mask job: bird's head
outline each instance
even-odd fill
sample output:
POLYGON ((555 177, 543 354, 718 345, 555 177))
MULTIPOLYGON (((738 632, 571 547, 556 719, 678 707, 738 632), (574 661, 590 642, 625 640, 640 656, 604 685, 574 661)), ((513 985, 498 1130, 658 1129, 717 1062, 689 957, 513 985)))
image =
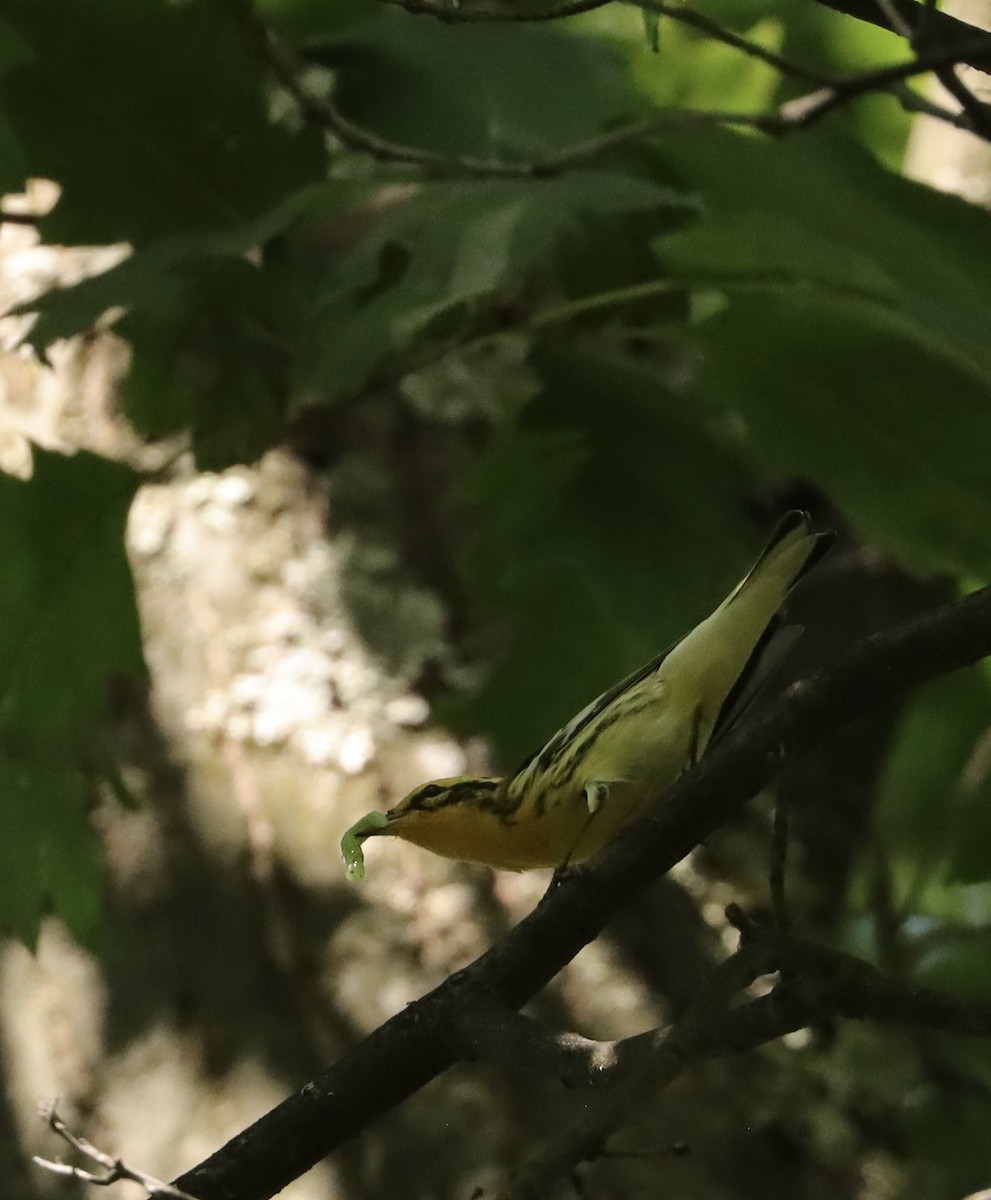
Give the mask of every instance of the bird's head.
POLYGON ((364 872, 362 842, 373 836, 397 836, 447 857, 473 859, 481 827, 497 815, 503 780, 496 778, 455 777, 431 781, 415 788, 386 813, 370 812, 346 832, 341 844, 349 879, 362 879, 364 872))

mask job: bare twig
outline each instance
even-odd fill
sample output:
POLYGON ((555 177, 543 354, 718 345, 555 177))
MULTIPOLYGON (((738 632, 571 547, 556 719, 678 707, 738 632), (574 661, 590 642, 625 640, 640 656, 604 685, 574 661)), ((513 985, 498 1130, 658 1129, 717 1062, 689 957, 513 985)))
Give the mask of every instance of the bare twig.
POLYGON ((862 960, 798 939, 782 938, 772 934, 764 939, 766 949, 781 971, 815 988, 821 1008, 813 1016, 836 1016, 859 1020, 864 1019, 883 1024, 936 1030, 961 1036, 991 1037, 991 1005, 985 1001, 956 996, 908 983, 883 974, 862 960))
POLYGON ((286 44, 278 38, 255 9, 251 0, 229 0, 243 28, 278 82, 292 98, 306 121, 332 134, 347 148, 366 153, 378 161, 406 165, 432 172, 488 177, 532 177, 547 173, 534 163, 508 161, 468 155, 451 155, 391 141, 356 123, 342 113, 331 98, 316 94, 302 82, 305 65, 286 44))
MULTIPOLYGON (((661 0, 639 0, 639 7, 683 21, 749 55, 769 63, 782 73, 821 85, 818 89, 771 112, 747 113, 720 111, 666 109, 573 144, 553 155, 534 160, 512 160, 465 155, 453 155, 390 141, 343 115, 332 98, 316 94, 303 83, 305 64, 278 38, 248 0, 230 0, 238 20, 279 83, 294 100, 306 120, 337 137, 346 147, 366 153, 379 161, 415 167, 431 173, 489 178, 539 179, 553 176, 597 159, 613 149, 640 141, 671 127, 707 124, 754 128, 777 136, 797 130, 867 93, 893 89, 911 77, 967 59, 972 50, 991 44, 986 34, 952 47, 936 46, 906 62, 840 79, 831 79, 725 29, 688 6, 661 0)), ((448 9, 446 15, 458 20, 464 9, 448 9)), ((425 0, 431 12, 445 0, 425 0)))
POLYGON ((827 86, 835 82, 831 77, 777 52, 769 50, 733 31, 691 6, 674 0, 621 0, 625 4, 668 18, 695 29, 712 39, 727 45, 750 57, 763 61, 784 75, 807 82, 827 86))
MULTIPOLYGON (((906 39, 917 54, 925 47, 939 48, 940 39, 935 33, 935 24, 938 19, 938 11, 929 0, 921 7, 917 22, 913 24, 899 8, 895 0, 875 0, 890 28, 906 39)), ((939 64, 935 68, 934 73, 944 88, 958 103, 966 119, 966 126, 985 140, 991 140, 991 110, 975 96, 956 74, 956 62, 939 64)))
POLYGON ((619 1042, 593 1040, 571 1032, 552 1033, 534 1019, 500 1005, 489 1003, 482 1000, 456 1014, 450 1028, 452 1038, 465 1058, 503 1062, 538 1070, 554 1076, 568 1087, 597 1084, 610 1077, 619 1062, 619 1042))
POLYGON ((943 84, 964 108, 965 117, 942 108, 926 106, 927 114, 988 138, 990 124, 987 108, 959 80, 953 71, 956 63, 986 47, 991 48, 991 41, 975 29, 966 41, 955 39, 952 47, 912 36, 912 29, 903 16, 895 0, 877 0, 888 25, 906 38, 916 53, 915 60, 896 68, 896 78, 884 79, 888 68, 844 78, 834 78, 781 54, 769 50, 727 28, 690 6, 669 0, 622 0, 628 4, 670 18, 700 31, 709 37, 773 67, 784 76, 820 85, 823 92, 813 93, 814 102, 799 100, 781 110, 786 126, 797 116, 800 125, 808 123, 833 107, 817 108, 831 94, 833 100, 845 103, 866 92, 886 91, 896 96, 906 108, 923 108, 923 102, 904 88, 904 80, 932 68, 941 80, 945 74, 951 82, 943 84), (917 70, 912 66, 931 61, 933 65, 917 70), (944 57, 948 52, 952 61, 948 64, 944 57), (928 53, 920 50, 928 45, 928 53), (901 73, 908 66, 909 74, 901 73))
POLYGON ((523 161, 448 154, 393 142, 360 125, 341 113, 332 99, 314 94, 302 81, 305 65, 268 27, 248 0, 231 0, 243 27, 250 36, 275 77, 295 101, 305 119, 335 136, 349 148, 366 153, 379 161, 416 167, 435 174, 460 175, 488 178, 547 178, 600 157, 611 149, 637 141, 664 128, 687 124, 721 124, 758 125, 764 119, 762 115, 752 117, 742 114, 669 109, 573 144, 560 152, 542 159, 523 161))
MULTIPOLYGON (((934 73, 947 92, 956 99, 966 119, 966 126, 986 140, 991 136, 991 114, 985 105, 969 90, 956 74, 955 64, 944 64, 935 67, 934 73)), ((938 11, 928 1, 921 9, 917 23, 913 24, 898 7, 894 0, 876 0, 879 8, 890 28, 908 41, 916 53, 924 46, 938 47, 939 39, 933 36, 934 14, 938 11)))
POLYGON ((936 70, 935 74, 945 90, 959 103, 962 111, 966 116, 969 128, 984 140, 991 141, 991 107, 976 96, 957 74, 957 67, 947 66, 936 70))
POLYGON ((34 1156, 35 1164, 53 1173, 97 1186, 108 1187, 120 1181, 134 1182, 143 1187, 148 1195, 156 1200, 197 1200, 187 1192, 127 1165, 122 1158, 107 1154, 70 1130, 57 1113, 57 1102, 40 1106, 40 1115, 54 1132, 74 1150, 102 1169, 98 1172, 73 1165, 34 1156))
POLYGON ((902 12, 895 0, 875 0, 885 25, 907 41, 914 47, 915 43, 915 33, 927 19, 927 10, 920 6, 918 23, 913 22, 906 14, 902 12))
POLYGON ((973 132, 971 123, 965 114, 937 103, 929 98, 909 88, 904 84, 899 84, 890 89, 891 93, 896 96, 905 111, 929 116, 955 128, 969 132, 973 132))
MULTIPOLYGON (((558 6, 552 4, 527 10, 512 0, 384 0, 413 13, 427 14, 448 22, 525 22, 555 20, 603 7, 607 0, 571 0, 558 6)), ((875 0, 815 0, 827 8, 892 31, 908 38, 927 20, 926 6, 914 0, 891 0, 883 7, 875 0)), ((982 32, 979 28, 939 10, 935 10, 929 25, 933 33, 943 43, 970 44, 969 40, 982 32)), ((653 0, 621 0, 675 18, 703 30, 709 25, 710 35, 731 44, 724 29, 718 35, 705 15, 689 16, 682 5, 661 0, 656 6, 653 0)), ((981 71, 991 74, 991 34, 973 42, 974 48, 963 61, 981 71)), ((787 69, 785 73, 801 78, 796 72, 787 69)), ((810 75, 805 75, 809 82, 816 82, 810 75)))
POLYGON ((905 62, 856 74, 782 105, 777 114, 777 127, 772 119, 768 118, 763 126, 771 132, 784 133, 808 125, 834 110, 865 94, 886 90, 911 78, 964 60, 977 42, 952 46, 941 46, 927 49, 905 62))
POLYGON ((888 854, 877 838, 872 838, 869 884, 870 907, 876 941, 878 959, 883 969, 899 978, 904 978, 906 965, 902 939, 904 916, 895 902, 894 885, 888 854))
MULTIPOLYGON (((913 33, 923 20, 927 20, 925 6, 914 0, 891 0, 891 6, 883 11, 876 0, 815 0, 825 7, 895 32, 906 29, 913 33), (892 22, 892 7, 897 16, 896 22, 892 22)), ((961 45, 974 39, 974 48, 961 61, 985 73, 991 73, 991 35, 944 11, 935 11, 930 22, 931 33, 943 44, 957 43, 961 45)))

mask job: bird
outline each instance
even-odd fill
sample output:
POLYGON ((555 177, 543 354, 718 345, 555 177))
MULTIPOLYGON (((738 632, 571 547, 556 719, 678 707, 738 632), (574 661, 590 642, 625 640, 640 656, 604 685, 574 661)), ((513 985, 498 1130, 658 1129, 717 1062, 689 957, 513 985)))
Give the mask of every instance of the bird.
POLYGON ((807 512, 791 511, 781 519, 753 567, 708 617, 672 646, 594 699, 510 776, 441 778, 419 785, 387 812, 371 812, 347 830, 340 845, 350 880, 364 877, 363 842, 371 837, 395 836, 442 856, 514 871, 575 866, 595 855, 624 826, 698 761, 707 747, 733 725, 803 630, 783 624, 778 613, 789 591, 825 553, 834 539, 831 532, 814 532, 807 512))

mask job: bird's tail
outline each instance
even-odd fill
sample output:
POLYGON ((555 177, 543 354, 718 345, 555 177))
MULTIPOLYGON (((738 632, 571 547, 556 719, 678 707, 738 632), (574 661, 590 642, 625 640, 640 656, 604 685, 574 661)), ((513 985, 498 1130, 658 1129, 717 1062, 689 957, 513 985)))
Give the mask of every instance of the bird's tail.
POLYGON ((737 721, 802 632, 801 627, 782 625, 778 613, 787 595, 796 582, 822 557, 833 541, 832 533, 813 533, 808 514, 794 510, 782 518, 753 567, 717 609, 676 647, 672 654, 683 653, 694 669, 692 686, 718 706, 702 715, 702 746, 737 721))

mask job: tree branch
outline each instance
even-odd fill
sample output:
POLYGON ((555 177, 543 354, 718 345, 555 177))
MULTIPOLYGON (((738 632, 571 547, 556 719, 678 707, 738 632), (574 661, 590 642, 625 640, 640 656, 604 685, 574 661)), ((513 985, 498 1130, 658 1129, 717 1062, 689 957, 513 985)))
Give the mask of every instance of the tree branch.
POLYGON ((72 1132, 58 1114, 56 1103, 41 1105, 40 1115, 52 1131, 77 1152, 101 1168, 99 1172, 73 1165, 33 1156, 33 1163, 53 1173, 96 1186, 109 1187, 121 1181, 133 1182, 143 1187, 147 1195, 155 1200, 197 1200, 187 1193, 146 1173, 128 1166, 121 1157, 112 1156, 98 1149, 90 1142, 72 1132))
MULTIPOLYGON (((927 11, 927 5, 916 0, 893 0, 882 5, 876 0, 814 0, 822 6, 913 40, 915 34, 925 28, 928 44, 964 43, 974 38, 973 48, 962 62, 986 73, 991 73, 991 34, 940 10, 927 11)), ((383 0, 412 13, 427 14, 451 23, 549 21, 604 7, 610 0, 572 0, 561 4, 527 9, 515 0, 383 0)), ((620 0, 626 3, 681 20, 718 36, 705 26, 719 26, 701 14, 687 15, 684 5, 658 0, 620 0)))
POLYGON ((175 1182, 203 1200, 265 1200, 449 1066, 457 1056, 447 1032, 454 1015, 479 1001, 517 1007, 529 999, 609 923, 614 914, 736 813, 790 761, 801 756, 851 720, 913 687, 991 655, 991 589, 986 589, 861 641, 829 666, 791 687, 720 742, 636 823, 624 830, 596 860, 548 891, 536 909, 494 947, 346 1052, 334 1065, 175 1182))
POLYGON ((555 1182, 571 1173, 580 1163, 599 1156, 609 1135, 623 1122, 630 1112, 675 1080, 692 1063, 712 1055, 751 1047, 740 1043, 740 1033, 751 1037, 759 1030, 752 1046, 795 1029, 794 1017, 786 1017, 784 1025, 741 1019, 742 1012, 760 1004, 762 1013, 768 1013, 771 1005, 758 1001, 731 1008, 732 999, 764 971, 759 960, 765 956, 763 949, 753 946, 739 951, 717 967, 678 1022, 664 1030, 656 1030, 615 1044, 615 1063, 608 1076, 609 1086, 584 1090, 576 1099, 575 1113, 555 1133, 541 1139, 518 1169, 499 1200, 540 1200, 555 1182), (734 1021, 736 1027, 731 1033, 726 1021, 734 1021))
POLYGON ((721 25, 717 21, 694 8, 677 0, 620 0, 627 5, 662 16, 685 25, 750 57, 763 61, 786 76, 807 82, 828 86, 836 82, 831 77, 777 52, 768 50, 757 43, 721 25))
POLYGON ((565 0, 560 4, 529 8, 521 7, 518 0, 471 0, 466 3, 461 0, 384 0, 384 2, 402 8, 413 15, 430 15, 448 23, 513 22, 544 22, 562 19, 607 6, 612 0, 565 0))
MULTIPOLYGON (((967 61, 973 49, 980 44, 990 44, 987 34, 966 43, 928 47, 906 62, 852 75, 806 95, 785 103, 775 115, 769 115, 762 126, 767 132, 782 133, 808 125, 834 110, 865 94, 887 90, 915 76, 967 61)), ((981 130, 968 126, 972 131, 981 135, 981 130)))
MULTIPOLYGON (((897 91, 907 78, 973 60, 976 53, 991 45, 991 35, 960 23, 970 36, 949 46, 942 42, 899 64, 834 80, 743 38, 687 6, 665 0, 623 0, 650 11, 682 21, 792 77, 820 84, 817 90, 768 112, 751 113, 667 108, 569 146, 542 159, 518 160, 449 154, 391 141, 358 124, 342 113, 332 99, 315 93, 303 83, 304 62, 272 31, 249 0, 228 0, 235 16, 280 85, 293 99, 305 120, 335 136, 344 145, 386 163, 402 164, 435 174, 491 178, 539 179, 554 176, 599 158, 610 151, 679 125, 710 124, 753 128, 779 136, 799 129, 870 92, 897 91)), ((464 6, 447 7, 446 0, 411 0, 419 11, 444 12, 449 19, 471 19, 466 14, 486 12, 494 20, 493 10, 464 6)), ((972 117, 964 122, 950 114, 950 121, 984 137, 987 123, 972 117)), ((930 106, 929 113, 938 119, 947 116, 938 107, 930 106)))
POLYGON ((752 925, 735 916, 745 931, 742 948, 716 970, 686 1014, 672 1027, 617 1044, 612 1050, 617 1064, 627 1064, 626 1073, 609 1072, 610 1087, 583 1090, 572 1119, 557 1132, 542 1140, 520 1166, 498 1200, 537 1200, 582 1162, 599 1155, 606 1140, 636 1109, 698 1061, 747 1051, 831 1016, 938 1030, 968 1036, 991 1036, 991 1003, 966 1000, 892 980, 859 959, 752 925), (733 1005, 733 996, 756 977, 778 971, 783 979, 767 996, 733 1005))
POLYGON ((618 1065, 620 1042, 593 1040, 571 1032, 557 1033, 549 1031, 539 1021, 498 1004, 481 999, 454 1014, 448 1032, 461 1057, 471 1060, 481 1059, 536 1069, 557 1078, 567 1087, 589 1086, 607 1078, 618 1065))
POLYGON ((976 39, 973 51, 960 61, 985 73, 991 73, 991 34, 938 9, 929 14, 926 5, 915 0, 892 0, 887 10, 875 0, 814 0, 825 7, 896 33, 912 36, 921 28, 927 29, 929 44, 961 43, 972 38, 976 39))

